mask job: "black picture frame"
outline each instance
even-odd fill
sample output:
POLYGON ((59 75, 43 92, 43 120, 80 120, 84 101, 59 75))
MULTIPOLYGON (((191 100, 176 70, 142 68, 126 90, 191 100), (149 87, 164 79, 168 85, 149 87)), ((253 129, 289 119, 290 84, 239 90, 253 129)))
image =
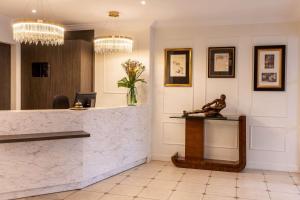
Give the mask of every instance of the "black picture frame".
POLYGON ((208 50, 208 78, 235 78, 235 57, 236 49, 233 45, 228 47, 209 47, 208 50))
POLYGON ((286 45, 269 45, 267 46, 255 46, 254 49, 254 91, 285 91, 286 72, 286 45), (262 62, 264 63, 262 67, 262 62), (261 61, 261 57, 263 57, 262 59, 261 61))
POLYGON ((170 49, 165 49, 165 72, 164 85, 167 87, 191 87, 192 85, 192 48, 174 48, 170 49), (176 59, 178 59, 178 69, 181 68, 178 72, 173 68, 177 66, 173 64, 176 63, 176 59), (170 62, 172 61, 173 63, 170 62))

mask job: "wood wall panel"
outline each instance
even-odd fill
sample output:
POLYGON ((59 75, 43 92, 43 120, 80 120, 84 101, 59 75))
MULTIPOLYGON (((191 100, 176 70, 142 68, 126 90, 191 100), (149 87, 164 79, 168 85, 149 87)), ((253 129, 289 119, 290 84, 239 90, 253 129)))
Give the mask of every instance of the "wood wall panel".
POLYGON ((93 46, 92 42, 78 39, 79 40, 65 40, 64 45, 60 46, 23 45, 21 48, 22 84, 21 91, 22 89, 22 109, 51 109, 54 96, 59 95, 64 95, 68 97, 72 106, 74 102, 76 92, 92 92, 93 72, 93 46), (50 66, 50 76, 42 78, 40 77, 32 77, 31 74, 32 62, 47 62, 50 66))
POLYGON ((8 110, 10 109, 11 95, 11 46, 8 44, 0 43, 0 110, 8 110))
POLYGON ((94 82, 93 78, 94 68, 89 67, 92 66, 94 66, 94 54, 93 43, 86 42, 82 42, 81 45, 81 69, 80 73, 81 77, 80 76, 81 82, 81 90, 82 92, 86 92, 93 91, 93 82, 94 82))

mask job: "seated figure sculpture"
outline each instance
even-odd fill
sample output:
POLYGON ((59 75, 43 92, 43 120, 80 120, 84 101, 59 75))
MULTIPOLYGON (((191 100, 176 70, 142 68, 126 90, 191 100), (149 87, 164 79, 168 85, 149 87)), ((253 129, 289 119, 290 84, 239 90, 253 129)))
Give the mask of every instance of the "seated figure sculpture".
POLYGON ((204 113, 206 117, 223 117, 220 113, 220 111, 226 107, 226 101, 225 103, 226 97, 224 94, 222 94, 219 99, 216 99, 213 101, 204 105, 201 110, 196 110, 191 112, 183 111, 183 117, 185 117, 189 115, 189 114, 204 113))

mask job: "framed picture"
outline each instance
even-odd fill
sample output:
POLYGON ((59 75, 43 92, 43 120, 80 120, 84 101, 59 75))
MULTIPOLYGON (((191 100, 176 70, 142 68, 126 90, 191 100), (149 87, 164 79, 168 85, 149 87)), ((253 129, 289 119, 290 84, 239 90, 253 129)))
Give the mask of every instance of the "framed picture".
POLYGON ((170 87, 191 87, 192 85, 192 49, 190 48, 182 48, 178 49, 165 49, 165 86, 170 87))
POLYGON ((235 76, 235 47, 209 47, 208 50, 208 78, 234 78, 235 76))
POLYGON ((285 57, 286 49, 285 45, 277 45, 275 46, 255 46, 254 63, 254 91, 285 91, 285 57))

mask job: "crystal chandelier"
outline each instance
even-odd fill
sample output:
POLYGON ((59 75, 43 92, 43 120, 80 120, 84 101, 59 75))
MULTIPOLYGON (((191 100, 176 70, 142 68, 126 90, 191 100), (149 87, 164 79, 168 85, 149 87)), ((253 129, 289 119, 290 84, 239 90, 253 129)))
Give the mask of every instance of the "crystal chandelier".
MULTIPOLYGON (((101 54, 120 53, 131 53, 133 48, 133 39, 129 37, 125 36, 117 35, 113 35, 111 36, 107 36, 99 37, 94 40, 94 48, 95 52, 101 54)), ((117 11, 110 11, 109 14, 109 16, 115 18, 119 17, 119 12, 117 11)))
POLYGON ((62 45, 64 42, 64 28, 61 26, 53 23, 45 22, 42 20, 33 20, 29 21, 27 20, 23 20, 21 21, 16 21, 13 25, 13 39, 18 42, 21 43, 36 44, 36 46, 39 42, 41 45, 62 45))
POLYGON ((106 36, 108 37, 104 37, 96 38, 94 41, 95 51, 96 53, 105 54, 121 52, 129 53, 132 52, 133 45, 133 41, 131 38, 123 36, 106 36))

